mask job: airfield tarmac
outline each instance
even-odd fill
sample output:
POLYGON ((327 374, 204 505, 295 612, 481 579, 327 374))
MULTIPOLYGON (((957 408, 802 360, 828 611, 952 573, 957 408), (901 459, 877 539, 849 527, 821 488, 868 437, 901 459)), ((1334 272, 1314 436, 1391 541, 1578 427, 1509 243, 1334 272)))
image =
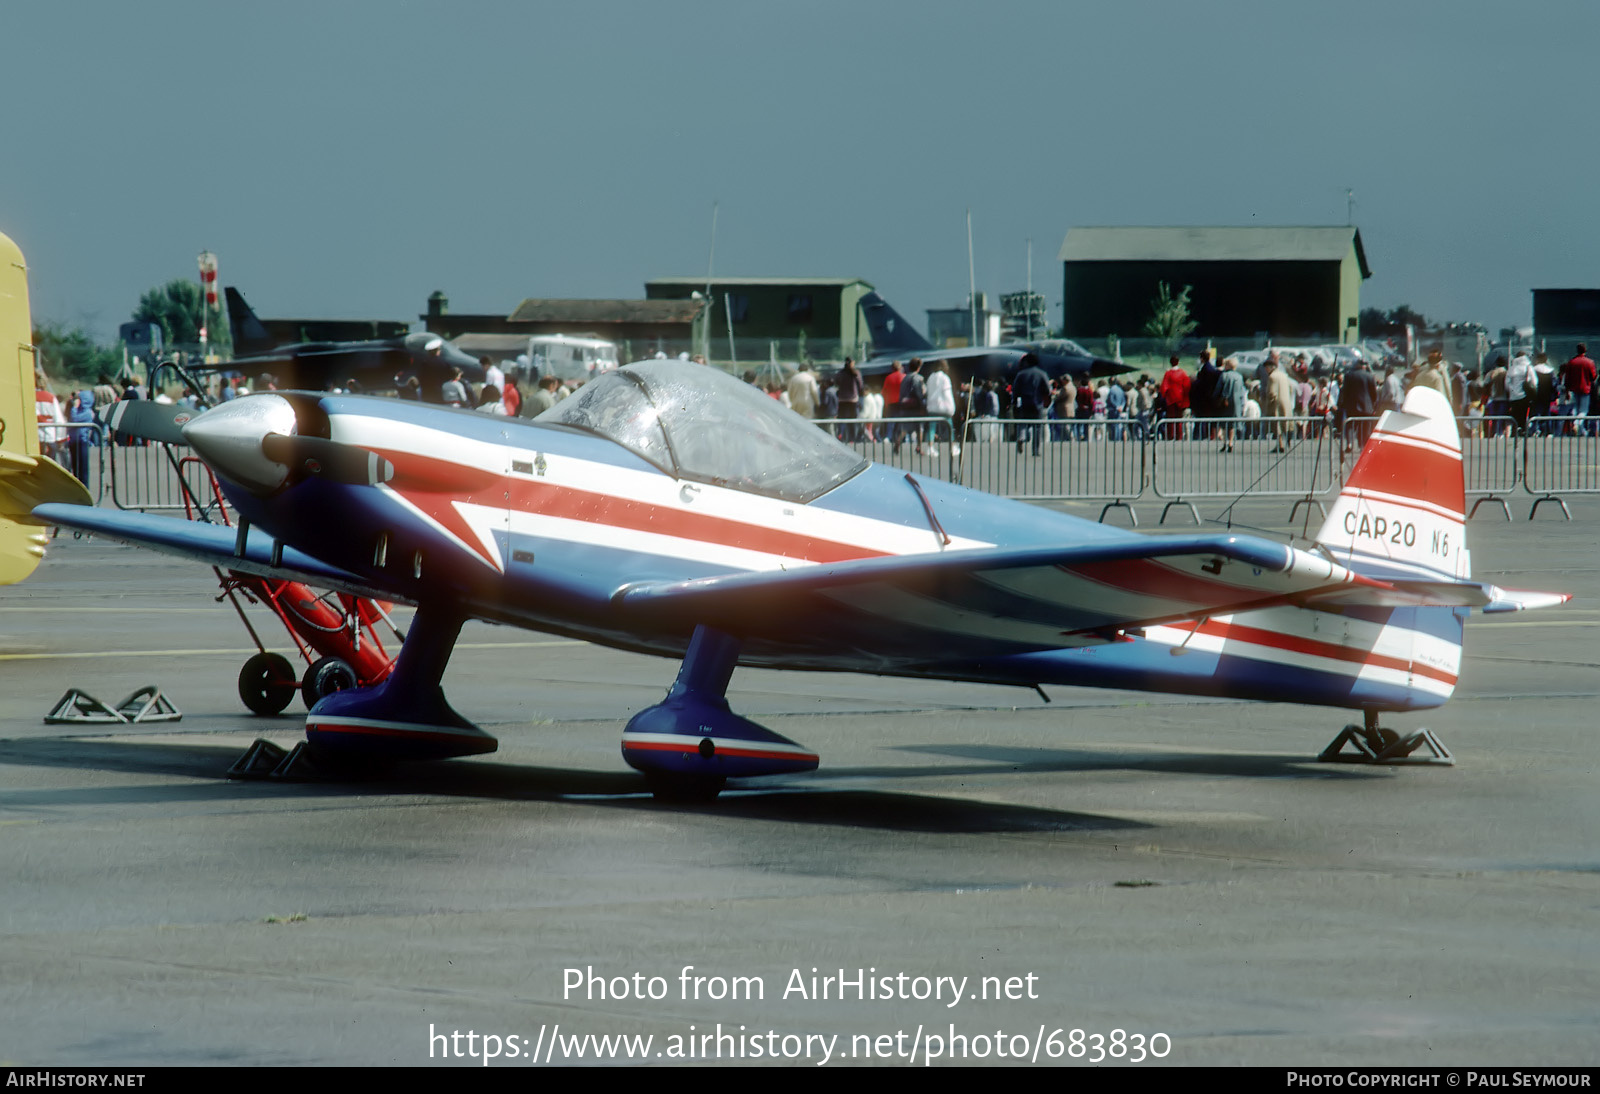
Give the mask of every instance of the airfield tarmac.
MULTIPOLYGON (((765 781, 700 807, 656 804, 617 752, 622 723, 670 684, 676 664, 504 628, 469 624, 444 683, 455 707, 501 738, 499 753, 359 782, 228 782, 223 770, 258 735, 289 746, 301 736, 301 704, 272 720, 245 714, 234 681, 251 643, 204 568, 106 542, 62 537, 36 576, 0 596, 0 1063, 83 1065, 480 1063, 430 1050, 430 1030, 559 1042, 570 1035, 652 1034, 648 1063, 686 1034, 801 1035, 836 1034, 830 1066, 860 1061, 865 1039, 887 1064, 931 1034, 968 1036, 968 1063, 1016 1063, 993 1049, 1072 1047, 1073 1033, 1171 1038, 1165 1063, 1284 1065, 1593 1065, 1600 1055, 1600 795, 1596 794, 1600 684, 1600 503, 1575 500, 1570 524, 1548 505, 1531 525, 1522 499, 1510 524, 1488 507, 1469 527, 1477 576, 1513 587, 1572 591, 1574 604, 1529 616, 1473 617, 1458 697, 1440 711, 1385 719, 1397 729, 1434 728, 1458 758, 1455 768, 1363 768, 1312 762, 1350 715, 1328 709, 1051 687, 1049 706, 1028 690, 868 677, 738 670, 732 706, 822 753, 818 773, 765 781), (1018 978, 1015 999, 808 999, 783 989, 816 975, 886 977, 1018 978), (152 682, 183 710, 182 722, 149 726, 45 726, 41 716, 72 685, 112 702, 152 682), (663 980, 661 1000, 564 998, 567 968, 663 980), (680 969, 699 976, 761 978, 763 1000, 684 999, 680 969)), ((1258 524, 1286 525, 1287 502, 1236 508, 1258 524)), ((278 624, 256 612, 269 645, 286 645, 278 624)), ((794 1064, 822 1062, 817 1041, 794 1064)), ((1146 529, 1160 509, 1140 503, 1146 529)))

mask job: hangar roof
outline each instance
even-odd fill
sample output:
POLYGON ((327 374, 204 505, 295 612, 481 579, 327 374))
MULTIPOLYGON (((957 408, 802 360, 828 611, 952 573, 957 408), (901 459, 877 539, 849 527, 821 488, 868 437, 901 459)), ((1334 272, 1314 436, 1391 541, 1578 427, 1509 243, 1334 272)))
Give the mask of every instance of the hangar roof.
MULTIPOLYGON (((773 277, 717 276, 711 279, 712 285, 781 285, 822 287, 829 286, 840 287, 859 283, 873 287, 862 278, 842 277, 773 277)), ((654 277, 646 282, 647 287, 651 285, 703 287, 707 279, 702 276, 691 276, 654 277)))
POLYGON ((1069 229, 1057 257, 1062 262, 1259 261, 1343 261, 1353 244, 1363 279, 1371 276, 1358 228, 1351 226, 1303 226, 1295 227, 1076 227, 1069 229))
POLYGON ((689 323, 695 318, 703 306, 702 301, 686 300, 625 299, 547 299, 531 298, 523 300, 507 319, 512 322, 617 323, 689 323))

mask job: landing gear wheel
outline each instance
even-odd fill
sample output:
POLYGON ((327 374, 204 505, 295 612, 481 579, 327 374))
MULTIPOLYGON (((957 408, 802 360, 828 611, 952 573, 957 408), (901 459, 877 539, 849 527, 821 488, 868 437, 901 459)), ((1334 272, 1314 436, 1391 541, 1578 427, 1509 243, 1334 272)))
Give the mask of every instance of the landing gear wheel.
POLYGON ((336 692, 354 689, 360 685, 353 668, 346 662, 336 657, 324 657, 313 663, 306 672, 301 687, 301 695, 308 709, 312 708, 322 698, 336 692))
POLYGON ((715 800, 726 785, 726 778, 721 776, 680 775, 666 772, 650 772, 647 776, 647 783, 657 801, 680 804, 704 804, 715 800))
POLYGON ((291 701, 298 687, 293 668, 287 659, 279 654, 262 652, 252 656, 242 666, 238 679, 238 692, 245 705, 255 714, 269 716, 280 714, 291 701))

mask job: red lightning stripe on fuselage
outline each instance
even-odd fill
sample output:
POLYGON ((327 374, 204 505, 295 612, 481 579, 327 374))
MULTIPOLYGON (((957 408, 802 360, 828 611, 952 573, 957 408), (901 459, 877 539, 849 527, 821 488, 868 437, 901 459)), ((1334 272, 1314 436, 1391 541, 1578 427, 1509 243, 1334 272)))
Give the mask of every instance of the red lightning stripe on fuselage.
POLYGON ((551 482, 495 475, 462 466, 459 478, 451 473, 458 465, 405 452, 379 450, 397 469, 389 486, 460 540, 466 547, 498 568, 500 562, 488 555, 476 534, 454 505, 461 502, 715 544, 809 562, 826 563, 887 556, 889 552, 814 536, 587 490, 551 482))
POLYGON ((1352 648, 1244 625, 1209 620, 1197 625, 1191 622, 1174 625, 1176 629, 1292 652, 1407 672, 1431 678, 1452 686, 1458 681, 1456 675, 1418 662, 1376 653, 1366 649, 1352 648))

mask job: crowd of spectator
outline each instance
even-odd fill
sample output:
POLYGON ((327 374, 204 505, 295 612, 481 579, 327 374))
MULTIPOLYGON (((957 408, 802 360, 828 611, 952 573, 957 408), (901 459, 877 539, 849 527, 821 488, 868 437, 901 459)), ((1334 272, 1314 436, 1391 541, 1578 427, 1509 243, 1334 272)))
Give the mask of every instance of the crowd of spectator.
MULTIPOLYGON (((1205 350, 1190 368, 1175 354, 1158 381, 1146 374, 1106 378, 1046 374, 1033 354, 1026 355, 1010 379, 953 379, 948 361, 912 358, 877 378, 866 377, 852 358, 837 370, 818 371, 804 362, 785 381, 744 373, 744 379, 804 417, 825 421, 841 440, 923 445, 939 442, 944 419, 954 428, 949 440, 1005 441, 1037 454, 1045 443, 1154 439, 1208 441, 1228 454, 1240 440, 1267 440, 1275 453, 1332 429, 1348 449, 1363 444, 1377 415, 1399 407, 1412 387, 1429 386, 1450 400, 1465 437, 1514 436, 1531 432, 1600 435, 1600 408, 1591 402, 1597 381, 1595 364, 1583 345, 1557 370, 1543 353, 1499 356, 1479 370, 1445 362, 1438 347, 1413 366, 1393 357, 1374 368, 1361 360, 1349 367, 1319 368, 1302 353, 1290 358, 1272 349, 1255 369, 1245 370, 1233 356, 1217 361, 1205 350)), ((177 400, 129 375, 119 385, 103 374, 95 385, 58 397, 41 373, 35 377, 40 449, 84 479, 101 433, 90 425, 108 426, 112 403, 129 398, 181 403, 197 410, 251 393, 244 376, 212 375, 204 392, 185 386, 177 400)), ((434 392, 425 391, 416 377, 395 377, 398 397, 471 409, 488 414, 532 419, 569 396, 585 381, 551 376, 519 380, 485 357, 483 383, 472 384, 458 370, 434 392)), ((275 377, 263 373, 255 382, 258 390, 276 390, 275 377)), ((361 392, 353 379, 334 391, 361 392)))
POLYGON ((1269 350, 1258 366, 1247 370, 1235 356, 1216 361, 1207 350, 1188 368, 1176 354, 1158 381, 1145 374, 1105 378, 1047 376, 1030 354, 1009 380, 952 381, 946 361, 897 361, 880 381, 865 380, 851 359, 838 372, 820 377, 805 365, 786 384, 768 383, 767 392, 807 417, 834 421, 841 440, 896 440, 910 431, 893 425, 895 418, 950 418, 957 436, 987 442, 1004 440, 1036 453, 1045 441, 1201 440, 1215 442, 1225 454, 1241 439, 1269 441, 1274 452, 1286 452, 1293 443, 1334 430, 1347 448, 1360 447, 1380 414, 1400 407, 1408 391, 1419 386, 1433 388, 1451 402, 1463 437, 1513 436, 1531 432, 1600 435, 1600 406, 1591 407, 1597 367, 1581 343, 1573 357, 1557 370, 1542 352, 1501 356, 1477 370, 1445 361, 1438 346, 1413 365, 1396 356, 1378 364, 1335 365, 1269 350))

